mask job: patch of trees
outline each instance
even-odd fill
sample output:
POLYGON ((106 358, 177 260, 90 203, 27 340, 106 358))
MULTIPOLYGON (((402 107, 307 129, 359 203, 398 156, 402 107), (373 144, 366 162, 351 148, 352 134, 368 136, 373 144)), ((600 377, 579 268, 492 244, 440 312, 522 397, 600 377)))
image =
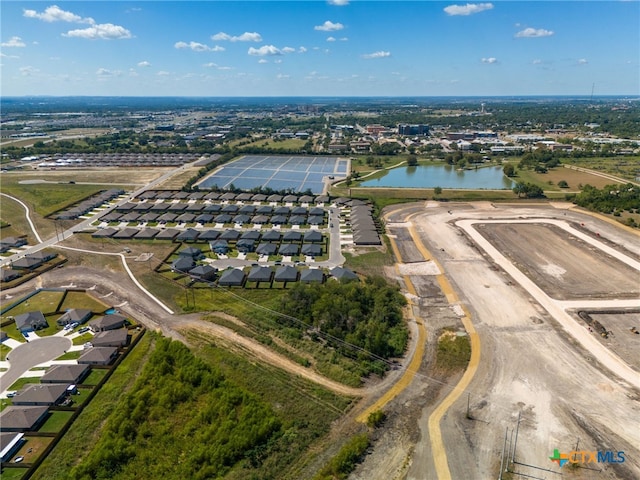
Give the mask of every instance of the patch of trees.
POLYGON ((516 175, 516 171, 515 167, 511 164, 505 164, 503 168, 503 173, 508 177, 512 177, 516 175))
POLYGON ((587 209, 603 213, 614 214, 626 211, 638 213, 640 210, 640 187, 629 183, 623 185, 617 184, 604 186, 601 190, 589 185, 585 185, 580 193, 575 196, 574 203, 587 209))
POLYGON ((357 464, 361 461, 367 450, 370 444, 369 436, 365 433, 354 436, 347 444, 342 447, 338 453, 328 464, 323 467, 319 473, 315 476, 313 480, 343 480, 347 478, 350 473, 354 470, 357 464))
POLYGON ((560 165, 560 156, 566 156, 566 152, 561 154, 544 149, 540 149, 532 152, 528 152, 523 155, 518 165, 519 169, 532 169, 540 173, 546 173, 547 169, 560 165))
POLYGON ((98 442, 86 458, 70 472, 69 477, 75 479, 103 479, 138 478, 142 472, 145 478, 182 479, 198 479, 221 478, 240 462, 249 461, 253 452, 266 447, 281 435, 282 424, 269 405, 245 390, 226 380, 222 374, 195 356, 180 342, 160 338, 141 375, 130 392, 122 398, 114 412, 108 419, 98 442))
POLYGON ((541 198, 545 196, 542 188, 532 183, 518 182, 513 189, 513 192, 517 194, 519 198, 523 197, 528 198, 541 198))
POLYGON ((401 356, 404 352, 407 341, 407 329, 403 321, 402 309, 406 303, 398 288, 389 284, 382 277, 371 277, 363 282, 329 282, 321 286, 312 286, 300 284, 288 291, 282 300, 282 311, 304 322, 304 326, 293 322, 294 327, 303 328, 310 335, 327 344, 346 356, 361 360, 367 371, 378 371, 385 368, 385 364, 376 361, 370 354, 384 359, 401 356))

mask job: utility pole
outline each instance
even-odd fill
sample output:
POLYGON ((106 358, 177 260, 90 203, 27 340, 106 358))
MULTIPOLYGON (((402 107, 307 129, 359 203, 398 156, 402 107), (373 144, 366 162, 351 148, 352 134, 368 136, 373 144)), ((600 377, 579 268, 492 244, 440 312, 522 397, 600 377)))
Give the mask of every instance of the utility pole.
POLYGON ((517 441, 519 429, 519 425, 521 420, 521 412, 519 412, 518 419, 515 436, 513 451, 511 459, 512 463, 516 462, 515 461, 515 457, 517 445, 517 441))
POLYGON ((508 432, 508 428, 506 428, 505 433, 504 442, 502 451, 500 468, 498 480, 502 480, 503 469, 504 467, 504 457, 506 446, 508 432))
POLYGON ((467 411, 466 416, 469 420, 471 418, 470 413, 470 392, 468 392, 467 401, 467 411))

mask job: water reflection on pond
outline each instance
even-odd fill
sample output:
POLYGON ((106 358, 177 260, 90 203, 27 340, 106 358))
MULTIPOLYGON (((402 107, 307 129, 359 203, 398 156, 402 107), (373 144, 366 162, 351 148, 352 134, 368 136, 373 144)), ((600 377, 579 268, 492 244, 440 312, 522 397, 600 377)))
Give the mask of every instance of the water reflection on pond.
POLYGON ((385 175, 379 178, 361 182, 361 187, 395 187, 418 188, 431 188, 438 187, 456 189, 513 189, 513 181, 504 175, 500 166, 481 167, 468 170, 459 170, 450 165, 421 165, 410 167, 400 167, 389 170, 385 175))

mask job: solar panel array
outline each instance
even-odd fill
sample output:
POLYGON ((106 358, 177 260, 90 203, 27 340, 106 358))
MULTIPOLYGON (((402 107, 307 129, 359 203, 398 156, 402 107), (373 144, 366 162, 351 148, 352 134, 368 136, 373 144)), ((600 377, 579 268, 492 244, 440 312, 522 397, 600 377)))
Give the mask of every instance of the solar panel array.
POLYGON ((323 181, 323 177, 345 178, 348 174, 349 160, 337 157, 313 156, 271 156, 249 155, 227 164, 200 183, 198 187, 202 189, 216 187, 222 189, 229 188, 232 184, 236 188, 248 190, 258 187, 269 188, 275 191, 290 190, 297 192, 304 192, 308 190, 315 194, 322 193, 325 185, 323 181))

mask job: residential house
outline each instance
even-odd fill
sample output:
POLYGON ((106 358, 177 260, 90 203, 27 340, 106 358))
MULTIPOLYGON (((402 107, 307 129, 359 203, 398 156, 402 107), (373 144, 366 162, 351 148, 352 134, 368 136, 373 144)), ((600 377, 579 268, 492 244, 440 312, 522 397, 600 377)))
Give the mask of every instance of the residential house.
POLYGON ((0 432, 18 432, 33 431, 38 429, 48 416, 48 407, 44 406, 22 406, 10 405, 0 412, 0 432))
POLYGON ((73 323, 83 324, 90 319, 92 315, 92 311, 87 309, 68 309, 62 316, 57 319, 56 323, 61 326, 73 323))
POLYGON ((62 383, 66 385, 82 383, 80 382, 90 373, 90 369, 88 365, 72 364, 62 364, 60 365, 55 365, 49 368, 39 381, 42 383, 62 383))
POLYGON ((127 328, 119 328, 119 329, 100 332, 95 334, 91 341, 92 347, 123 347, 127 345, 129 338, 127 328))
POLYGON ((49 326, 42 312, 38 311, 33 311, 22 314, 15 316, 15 320, 16 327, 20 332, 24 333, 38 330, 46 328, 49 326))
POLYGON ((108 314, 91 321, 89 325, 92 331, 97 333, 102 331, 118 329, 123 327, 127 322, 127 318, 122 315, 118 314, 108 314))
POLYGON ((62 402, 66 396, 68 384, 28 384, 12 398, 13 405, 30 406, 49 406, 56 405, 62 402))
POLYGON ((86 350, 78 359, 78 364, 97 365, 108 365, 114 361, 118 354, 118 349, 115 347, 93 347, 86 350))

